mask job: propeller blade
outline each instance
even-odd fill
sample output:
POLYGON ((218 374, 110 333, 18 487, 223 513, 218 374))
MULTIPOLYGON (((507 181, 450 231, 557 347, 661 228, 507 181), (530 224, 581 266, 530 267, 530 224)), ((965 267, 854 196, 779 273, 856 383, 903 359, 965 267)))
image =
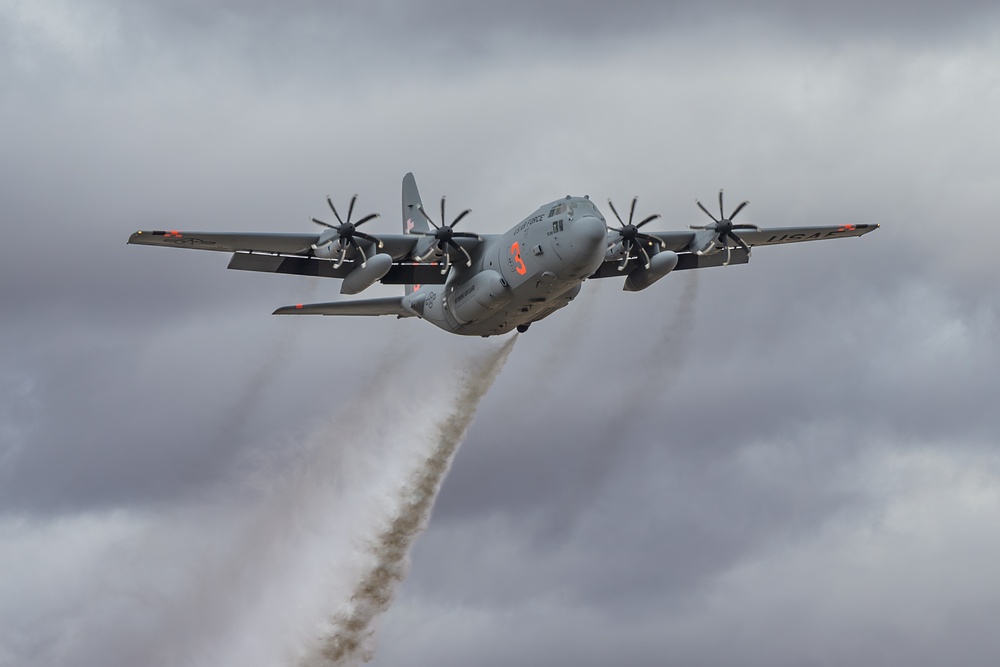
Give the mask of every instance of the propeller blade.
POLYGON ((720 220, 725 219, 723 204, 723 191, 724 190, 720 189, 719 194, 720 217, 720 220))
POLYGON ((452 235, 453 238, 473 238, 479 241, 482 241, 482 237, 477 234, 469 232, 453 232, 452 235))
POLYGON ((637 224, 636 227, 637 229, 652 221, 660 218, 662 216, 659 214, 654 214, 647 217, 637 224))
POLYGON ((656 237, 652 236, 648 234, 643 234, 641 233, 636 235, 636 240, 641 240, 647 242, 651 245, 655 243, 662 248, 664 244, 662 240, 656 237))
POLYGON ((440 274, 446 275, 450 269, 451 264, 450 255, 445 246, 444 248, 441 248, 444 253, 444 264, 440 274))
POLYGON ((350 221, 352 214, 358 195, 354 194, 351 198, 347 215, 347 222, 351 222, 350 221))
POLYGON ((312 221, 317 224, 331 229, 337 229, 338 227, 312 217, 312 221))
POLYGON ((355 231, 353 236, 362 238, 369 241, 375 244, 379 248, 383 248, 384 244, 381 240, 371 235, 361 232, 355 231))
POLYGON ((465 255, 466 259, 466 263, 467 267, 472 267, 472 262, 471 257, 467 250, 455 242, 455 241, 448 239, 447 244, 456 249, 465 255))
POLYGON ((648 253, 642 244, 637 244, 639 250, 644 257, 645 261, 644 268, 649 270, 651 261, 648 253))
POLYGON ((620 273, 624 270, 630 258, 630 247, 626 243, 624 256, 619 263, 617 269, 620 273))
POLYGON ((728 242, 724 239, 722 239, 726 247, 726 260, 723 264, 723 266, 728 266, 730 262, 731 258, 731 248, 728 242))
POLYGON ((637 203, 637 196, 634 196, 631 205, 629 216, 629 225, 631 225, 634 217, 634 214, 637 203))
POLYGON ((362 268, 366 267, 367 261, 367 256, 362 245, 358 242, 355 238, 351 237, 350 241, 354 244, 358 251, 360 252, 362 259, 360 266, 362 268))
POLYGON ((608 203, 613 213, 623 227, 625 226, 625 224, 615 208, 611 199, 609 198, 608 203))
POLYGON ((730 215, 729 218, 730 220, 734 219, 739 212, 746 206, 749 204, 749 201, 742 201, 737 207, 730 215))
POLYGON ((347 248, 346 244, 342 244, 338 259, 334 262, 333 268, 337 269, 341 267, 346 257, 347 248))
POLYGON ((737 225, 733 225, 732 229, 746 229, 759 231, 760 229, 758 225, 752 224, 741 224, 737 225))
MULTIPOLYGON (((710 213, 707 209, 700 201, 696 200, 696 203, 701 210, 707 215, 715 222, 719 222, 712 213, 710 213)), ((708 228, 707 226, 702 228, 708 228)))
POLYGON ((354 226, 357 227, 363 224, 372 220, 380 217, 380 214, 376 213, 371 213, 354 223, 354 226))
POLYGON ((422 206, 418 206, 417 209, 427 222, 435 229, 440 229, 440 226, 431 219, 425 211, 422 206))
POLYGON ((750 247, 739 237, 731 232, 727 235, 737 242, 737 244, 745 250, 749 255, 751 251, 750 247))
POLYGON ((462 220, 465 217, 472 212, 471 209, 466 209, 460 213, 453 221, 449 226, 452 228, 454 228, 458 222, 462 220))
POLYGON ((336 218, 340 224, 343 224, 343 220, 340 217, 334 205, 330 196, 327 196, 327 201, 336 218))
POLYGON ((445 205, 446 197, 442 195, 441 202, 441 225, 444 226, 446 225, 445 210, 445 205))

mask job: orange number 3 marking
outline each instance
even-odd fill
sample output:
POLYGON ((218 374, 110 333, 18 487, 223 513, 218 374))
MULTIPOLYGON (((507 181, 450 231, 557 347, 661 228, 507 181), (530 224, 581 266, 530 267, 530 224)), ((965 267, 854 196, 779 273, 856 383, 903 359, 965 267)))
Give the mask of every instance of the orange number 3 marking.
POLYGON ((514 257, 515 269, 518 274, 523 275, 526 273, 526 267, 521 257, 519 242, 514 242, 510 248, 510 252, 514 257))

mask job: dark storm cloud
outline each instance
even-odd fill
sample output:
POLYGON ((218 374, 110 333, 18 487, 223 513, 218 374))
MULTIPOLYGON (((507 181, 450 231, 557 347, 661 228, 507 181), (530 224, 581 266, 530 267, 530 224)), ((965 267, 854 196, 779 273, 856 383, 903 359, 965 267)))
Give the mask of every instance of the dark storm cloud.
MULTIPOLYGON (((540 3, 523 0, 501 3, 469 3, 452 0, 427 0, 420 2, 381 1, 364 3, 305 1, 275 5, 265 2, 226 2, 206 4, 193 2, 143 3, 187 31, 212 26, 233 26, 272 31, 303 21, 323 21, 339 34, 338 26, 362 26, 388 29, 394 37, 408 37, 411 47, 440 44, 444 40, 471 46, 493 36, 518 36, 545 37, 559 43, 570 42, 577 37, 610 38, 675 29, 690 30, 709 23, 718 24, 729 21, 736 31, 747 24, 772 25, 803 32, 802 38, 863 37, 937 40, 980 23, 985 18, 996 19, 996 6, 986 0, 969 0, 946 5, 928 0, 916 2, 841 2, 769 0, 754 2, 716 2, 709 4, 689 1, 651 2, 644 0, 628 0, 621 2, 557 0, 540 3)), ((380 29, 363 32, 365 38, 378 36, 380 29)), ((724 49, 725 35, 712 44, 724 49)), ((592 46, 607 47, 601 41, 592 46)))
MULTIPOLYGON (((175 565, 212 558, 214 520, 197 520, 202 498, 254 496, 245 478, 259 460, 279 460, 330 414, 347 433, 361 412, 344 411, 394 354, 410 361, 384 400, 420 406, 425 386, 481 341, 455 339, 413 321, 270 318, 277 304, 336 297, 335 283, 226 271, 226 256, 125 246, 129 232, 147 227, 308 231, 329 193, 338 201, 357 191, 387 232, 398 229, 398 179, 412 168, 428 202, 443 194, 474 209, 468 228, 497 233, 541 203, 571 192, 623 201, 633 195, 670 230, 704 222, 693 198, 751 198, 745 220, 767 226, 879 221, 884 228, 860 240, 757 249, 749 266, 701 271, 694 300, 684 298, 691 277, 674 274, 641 294, 622 294, 618 280, 586 285, 578 301, 524 334, 459 452, 401 598, 381 631, 382 663, 608 663, 795 664, 823 655, 859 662, 936 663, 930 648, 984 663, 996 644, 973 618, 995 618, 998 592, 988 582, 995 550, 997 392, 1000 303, 987 287, 995 283, 996 137, 988 131, 999 106, 993 7, 986 3, 544 3, 147 3, 76 6, 53 1, 4 9, 1 122, 9 129, 0 166, 6 258, 0 265, 0 506, 10 580, 0 580, 0 619, 63 619, 107 591, 104 563, 126 534, 138 554, 122 585, 142 591, 157 547, 144 532, 175 534, 194 550, 175 565), (58 615, 31 575, 72 584, 58 615)), ((104 650, 74 656, 76 665, 101 662, 104 650)), ((0 630, 0 662, 14 643, 0 630)), ((219 522, 248 520, 236 508, 219 522)))

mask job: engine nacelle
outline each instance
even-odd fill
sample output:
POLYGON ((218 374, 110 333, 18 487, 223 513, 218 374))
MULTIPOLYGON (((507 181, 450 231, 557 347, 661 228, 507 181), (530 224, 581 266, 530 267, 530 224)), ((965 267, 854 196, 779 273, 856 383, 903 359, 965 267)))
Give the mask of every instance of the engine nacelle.
POLYGON ((336 234, 334 230, 330 230, 334 232, 332 239, 324 239, 327 233, 320 237, 313 250, 313 256, 324 259, 333 259, 339 257, 344 246, 342 241, 336 234))
POLYGON ((435 260, 444 254, 438 247, 438 240, 430 235, 419 238, 411 253, 412 259, 417 262, 426 262, 435 260))
POLYGON ((697 255, 712 255, 720 251, 721 246, 717 245, 719 234, 711 230, 698 230, 688 249, 697 255))
POLYGON ((679 259, 677 253, 668 250, 659 252, 651 257, 649 261, 649 269, 640 266, 629 273, 624 285, 624 291, 639 291, 646 288, 669 273, 677 266, 679 259))
POLYGON ((453 316, 462 323, 469 322, 505 305, 511 300, 512 294, 506 282, 498 272, 493 270, 486 270, 477 274, 472 278, 456 288, 448 297, 448 307, 453 316))
POLYGON ((359 265, 344 278, 340 290, 342 294, 357 294, 385 276, 392 267, 393 261, 391 255, 384 253, 379 253, 367 259, 366 266, 359 265))

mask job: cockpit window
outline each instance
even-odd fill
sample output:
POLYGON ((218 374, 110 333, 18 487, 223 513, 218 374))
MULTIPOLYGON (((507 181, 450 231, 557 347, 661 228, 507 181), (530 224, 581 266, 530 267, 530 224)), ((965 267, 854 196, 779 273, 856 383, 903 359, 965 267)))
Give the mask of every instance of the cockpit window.
POLYGON ((574 200, 570 205, 575 211, 579 211, 583 215, 592 215, 602 220, 603 220, 603 217, 591 201, 583 199, 585 200, 574 200))
POLYGON ((551 209, 548 217, 552 217, 564 213, 568 210, 568 206, 564 204, 560 204, 551 209))

